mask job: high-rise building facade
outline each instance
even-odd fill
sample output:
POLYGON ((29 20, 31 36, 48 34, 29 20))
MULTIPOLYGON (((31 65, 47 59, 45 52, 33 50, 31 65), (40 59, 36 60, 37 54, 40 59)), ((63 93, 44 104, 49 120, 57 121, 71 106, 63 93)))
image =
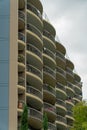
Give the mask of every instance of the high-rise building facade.
POLYGON ((43 7, 40 0, 2 0, 0 2, 0 70, 1 74, 0 79, 0 130, 20 130, 20 122, 24 104, 27 104, 28 108, 29 118, 29 130, 42 130, 43 128, 42 123, 43 125, 43 116, 45 112, 47 114, 48 122, 48 130, 69 130, 72 126, 74 119, 72 115, 72 107, 77 103, 81 101, 82 97, 82 88, 81 79, 79 75, 74 72, 74 65, 66 56, 66 50, 64 46, 60 42, 56 40, 56 31, 52 24, 44 18, 42 17, 43 11, 43 7))

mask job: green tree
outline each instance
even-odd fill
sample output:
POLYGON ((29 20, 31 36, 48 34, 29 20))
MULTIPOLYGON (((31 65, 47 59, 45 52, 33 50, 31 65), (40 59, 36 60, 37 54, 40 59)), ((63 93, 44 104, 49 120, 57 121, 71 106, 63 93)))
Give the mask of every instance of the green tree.
POLYGON ((48 114, 44 113, 43 118, 43 128, 44 130, 48 130, 48 120, 47 115, 48 114))
POLYGON ((24 107, 21 119, 21 129, 19 130, 28 130, 28 110, 27 105, 24 105, 24 107))
POLYGON ((84 101, 79 103, 73 107, 73 115, 75 120, 74 121, 74 122, 72 130, 87 130, 87 102, 84 101))

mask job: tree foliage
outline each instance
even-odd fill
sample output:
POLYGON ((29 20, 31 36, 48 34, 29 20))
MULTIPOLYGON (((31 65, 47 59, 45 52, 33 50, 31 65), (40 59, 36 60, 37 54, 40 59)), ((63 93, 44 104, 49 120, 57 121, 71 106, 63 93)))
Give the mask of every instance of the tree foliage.
POLYGON ((19 130, 28 130, 28 109, 26 105, 24 105, 24 107, 21 119, 21 129, 19 130))
POLYGON ((48 114, 44 113, 43 118, 43 128, 44 130, 48 130, 48 120, 47 115, 48 114))
POLYGON ((73 115, 75 120, 74 121, 74 122, 72 130, 87 130, 87 102, 84 101, 79 103, 73 107, 73 115))

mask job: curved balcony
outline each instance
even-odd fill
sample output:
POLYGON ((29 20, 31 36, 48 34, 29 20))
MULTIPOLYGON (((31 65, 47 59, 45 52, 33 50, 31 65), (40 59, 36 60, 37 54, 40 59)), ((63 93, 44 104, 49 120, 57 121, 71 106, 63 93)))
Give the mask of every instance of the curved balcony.
POLYGON ((45 29, 48 33, 48 36, 50 34, 53 40, 56 34, 56 31, 52 24, 47 20, 47 16, 44 14, 43 18, 44 16, 43 21, 44 31, 45 29))
POLYGON ((35 0, 37 1, 33 0, 28 0, 27 2, 33 5, 38 11, 39 12, 42 14, 43 12, 43 8, 42 4, 40 0, 35 0))
MULTIPOLYGON (((43 35, 43 44, 44 46, 43 47, 47 48, 52 52, 55 54, 56 48, 56 45, 52 42, 48 39, 50 38, 47 38, 47 37, 43 35)), ((57 55, 55 55, 55 56, 56 56, 57 55)))
MULTIPOLYGON (((66 50, 64 46, 60 43, 58 42, 60 41, 56 41, 56 45, 57 51, 61 53, 63 58, 64 58, 64 57, 66 53, 66 50)), ((66 59, 64 59, 64 60, 65 60, 66 59)))
POLYGON ((74 121, 73 114, 71 111, 67 111, 66 116, 68 123, 70 121, 74 121))
POLYGON ((55 42, 55 40, 54 36, 51 36, 53 35, 46 30, 43 30, 43 35, 50 39, 54 44, 55 42))
POLYGON ((78 74, 74 73, 74 79, 78 82, 82 81, 81 80, 81 78, 78 74))
POLYGON ((65 100, 67 95, 66 94, 66 90, 65 86, 60 83, 56 83, 56 97, 60 99, 62 98, 62 100, 65 100))
POLYGON ((47 42, 50 44, 48 44, 52 50, 55 50, 56 49, 56 45, 55 44, 50 38, 51 37, 48 37, 44 32, 43 37, 44 40, 42 41, 46 41, 47 44, 47 42))
POLYGON ((68 59, 66 59, 66 66, 69 67, 73 72, 74 66, 74 64, 68 59))
POLYGON ((21 64, 25 64, 25 56, 22 54, 18 54, 18 62, 23 63, 21 64))
POLYGON ((52 123, 48 122, 48 130, 57 130, 56 125, 52 123))
POLYGON ((27 13, 27 23, 31 23, 38 28, 41 33, 43 30, 43 23, 41 18, 33 12, 30 8, 31 4, 29 3, 27 6, 27 11, 26 9, 27 13))
POLYGON ((66 67, 66 74, 67 80, 73 83, 74 81, 74 74, 72 70, 68 67, 66 67))
POLYGON ((19 7, 17 7, 21 10, 23 10, 25 7, 25 0, 18 0, 18 3, 19 7))
POLYGON ((72 110, 72 108, 74 105, 74 100, 73 99, 69 97, 66 101, 67 110, 72 110))
POLYGON ((40 70, 42 70, 43 64, 42 58, 43 60, 42 55, 42 54, 40 50, 36 47, 33 45, 29 43, 27 43, 27 52, 26 50, 27 54, 27 60, 30 64, 31 62, 33 66, 34 65, 40 70))
POLYGON ((40 12, 35 6, 30 3, 27 3, 27 9, 28 9, 33 12, 36 16, 38 16, 40 20, 42 20, 42 16, 40 12))
POLYGON ((20 72, 24 70, 25 68, 25 56, 22 54, 18 54, 18 72, 20 72))
POLYGON ((29 64, 27 65, 27 71, 26 74, 27 74, 27 82, 29 82, 33 84, 36 84, 39 85, 38 87, 39 87, 40 90, 42 85, 42 74, 41 71, 36 68, 34 66, 30 65, 29 64), (34 82, 34 83, 33 83, 34 82), (40 86, 40 87, 39 86, 40 86))
POLYGON ((43 100, 42 93, 38 90, 35 88, 31 86, 27 86, 26 90, 27 94, 26 92, 27 98, 27 103, 28 105, 34 107, 32 108, 41 109, 42 105, 43 105, 43 101, 41 100, 43 100))
POLYGON ((55 58, 56 58, 54 53, 48 49, 46 48, 44 48, 43 51, 43 60, 44 64, 45 64, 50 67, 50 68, 55 69, 56 65, 56 63, 55 58))
POLYGON ((43 77, 44 83, 51 85, 55 87, 56 79, 56 75, 55 71, 50 68, 47 66, 43 66, 43 70, 44 74, 43 77))
POLYGON ((73 100, 76 102, 74 103, 78 103, 82 101, 82 96, 75 94, 73 98, 73 100))
POLYGON ((44 47, 43 52, 44 53, 51 57, 51 58, 55 60, 56 58, 55 54, 51 51, 48 49, 44 47))
POLYGON ((42 35, 40 31, 33 25, 29 23, 28 25, 27 23, 27 29, 36 35, 36 37, 38 37, 42 42, 42 35))
POLYGON ((62 116, 58 115, 57 114, 56 125, 57 123, 57 128, 60 130, 65 130, 67 126, 66 118, 62 116))
POLYGON ((74 85, 74 89, 77 94, 83 93, 82 92, 82 88, 77 85, 74 85))
POLYGON ((25 37, 24 33, 20 32, 18 32, 18 40, 22 40, 20 41, 25 42, 25 37))
POLYGON ((44 112, 46 112, 47 113, 48 121, 53 122, 55 121, 56 117, 56 110, 55 106, 52 105, 48 103, 44 102, 44 112))
POLYGON ((55 88, 54 88, 51 86, 47 84, 44 84, 43 87, 43 100, 48 102, 52 104, 54 104, 56 99, 56 95, 55 88))
POLYGON ((21 87, 25 87, 25 79, 23 77, 19 76, 18 77, 18 85, 23 86, 21 87))
POLYGON ((41 51, 43 50, 43 41, 37 36, 38 35, 29 30, 26 30, 27 36, 27 43, 28 43, 33 45, 41 51))
POLYGON ((68 82, 67 81, 66 91, 69 97, 70 95, 72 98, 75 93, 74 89, 74 85, 72 83, 68 82))
POLYGON ((39 57, 40 57, 41 61, 42 59, 42 54, 40 50, 38 48, 31 44, 27 43, 27 50, 28 50, 34 53, 39 57))
POLYGON ((25 15, 23 11, 18 11, 18 15, 19 19, 18 22, 18 26, 20 31, 23 30, 24 30, 25 26, 25 15))
POLYGON ((56 108, 59 114, 60 112, 61 115, 65 115, 66 113, 66 104, 63 100, 59 99, 56 99, 56 108))
POLYGON ((18 50, 24 50, 25 46, 25 37, 24 33, 20 32, 18 32, 18 50))
POLYGON ((43 116, 41 112, 36 110, 37 109, 30 108, 30 106, 28 111, 29 117, 29 125, 33 128, 37 129, 41 129, 42 127, 42 122, 43 116))
POLYGON ((42 79, 42 75, 41 71, 40 71, 36 68, 33 66, 29 64, 27 64, 27 71, 28 71, 36 75, 41 79, 42 79))
POLYGON ((57 81, 61 82, 62 84, 66 84, 66 72, 61 68, 57 66, 56 69, 56 77, 57 81))
POLYGON ((65 66, 66 62, 65 58, 63 54, 57 50, 56 53, 56 58, 57 66, 61 67, 61 68, 65 69, 65 66))

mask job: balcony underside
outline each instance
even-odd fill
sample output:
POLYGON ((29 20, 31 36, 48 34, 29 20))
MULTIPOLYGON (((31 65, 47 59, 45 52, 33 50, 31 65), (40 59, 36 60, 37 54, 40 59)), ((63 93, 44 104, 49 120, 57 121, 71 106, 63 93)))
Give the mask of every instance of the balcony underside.
POLYGON ((60 130, 66 130, 67 126, 68 125, 64 123, 59 121, 56 121, 57 129, 60 130))
POLYGON ((19 8, 20 9, 24 9, 25 7, 25 0, 18 0, 19 4, 18 2, 19 8))
POLYGON ((43 24, 41 19, 36 15, 34 15, 36 14, 28 10, 27 11, 27 19, 28 23, 32 23, 35 27, 36 25, 38 29, 42 32, 43 24))
POLYGON ((54 87, 55 87, 56 83, 56 81, 55 77, 52 77, 54 76, 46 72, 44 72, 43 75, 43 82, 46 84, 48 84, 54 87))
POLYGON ((29 119, 29 124, 32 128, 37 129, 41 129, 42 127, 42 121, 35 117, 30 116, 29 119))
POLYGON ((64 106, 60 105, 57 103, 56 104, 56 109, 60 115, 65 116, 67 110, 66 109, 64 106))
POLYGON ((56 77, 57 81, 58 81, 63 84, 66 85, 66 78, 62 73, 61 75, 58 71, 56 74, 56 77))
POLYGON ((34 95, 30 93, 28 94, 29 93, 26 94, 27 98, 26 101, 27 99, 27 104, 32 107, 36 109, 40 110, 43 104, 43 101, 41 99, 34 95))
POLYGON ((26 31, 27 33, 27 42, 30 43, 28 42, 35 44, 38 49, 42 51, 43 47, 43 43, 41 39, 34 33, 28 30, 26 31))
POLYGON ((49 89, 49 91, 43 90, 43 100, 46 102, 53 104, 55 104, 56 99, 55 95, 53 95, 50 91, 49 89))
POLYGON ((55 69, 56 65, 55 59, 52 58, 46 54, 43 54, 43 60, 44 64, 48 66, 53 69, 55 69))
POLYGON ((56 119, 56 113, 53 112, 48 109, 44 109, 44 111, 47 115, 49 123, 50 122, 54 122, 56 119))
POLYGON ((57 56, 56 59, 57 66, 58 66, 63 69, 65 70, 65 66, 66 64, 65 60, 64 60, 61 58, 57 56))
POLYGON ((73 89, 67 86, 66 89, 67 95, 72 97, 73 95, 74 97, 75 91, 73 89))
POLYGON ((20 18, 18 20, 18 29, 20 30, 24 30, 25 26, 25 21, 20 18))
POLYGON ((43 66, 43 62, 42 62, 41 58, 34 53, 30 51, 26 51, 27 55, 27 61, 34 66, 35 66, 39 69, 41 70, 43 66))
POLYGON ((64 100, 65 100, 67 95, 65 91, 59 88, 56 88, 56 92, 57 98, 64 100))
POLYGON ((26 76, 27 80, 27 82, 30 84, 34 85, 37 89, 41 90, 42 89, 42 85, 43 83, 41 79, 37 76, 34 74, 30 72, 25 73, 27 74, 27 78, 26 76))
POLYGON ((73 75, 72 75, 68 73, 66 73, 66 77, 69 82, 74 83, 74 79, 73 75))

